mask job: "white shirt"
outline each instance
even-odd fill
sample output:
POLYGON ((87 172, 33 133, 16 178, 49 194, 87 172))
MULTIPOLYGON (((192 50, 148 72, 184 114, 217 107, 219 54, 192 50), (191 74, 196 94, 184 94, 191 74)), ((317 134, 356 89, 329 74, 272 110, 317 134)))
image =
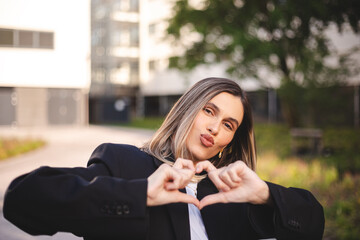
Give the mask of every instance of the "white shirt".
MULTIPOLYGON (((188 204, 189 216, 190 231, 191 235, 191 240, 208 240, 208 238, 202 218, 200 211, 196 206, 192 204, 188 204)), ((196 199, 197 191, 197 183, 190 182, 186 187, 186 191, 188 195, 193 195, 196 199)))

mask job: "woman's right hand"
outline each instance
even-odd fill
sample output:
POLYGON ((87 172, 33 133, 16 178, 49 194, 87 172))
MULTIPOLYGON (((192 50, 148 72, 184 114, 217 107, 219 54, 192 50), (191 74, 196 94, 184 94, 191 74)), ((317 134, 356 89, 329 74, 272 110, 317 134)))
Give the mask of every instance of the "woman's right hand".
POLYGON ((196 167, 196 172, 199 173, 205 170, 208 172, 209 179, 212 181, 219 191, 218 193, 212 194, 205 197, 200 201, 200 209, 208 205, 219 203, 227 203, 231 202, 236 203, 248 202, 254 204, 272 204, 268 185, 252 170, 242 161, 237 161, 232 163, 227 166, 218 169, 213 166, 213 164, 208 161, 200 161, 196 167))
POLYGON ((190 203, 195 205, 195 206, 199 207, 199 201, 194 197, 181 192, 177 189, 182 189, 188 184, 195 173, 195 169, 192 161, 183 159, 177 159, 172 167, 167 164, 162 164, 153 174, 148 177, 147 200, 147 206, 154 206, 161 205, 178 202, 190 203))

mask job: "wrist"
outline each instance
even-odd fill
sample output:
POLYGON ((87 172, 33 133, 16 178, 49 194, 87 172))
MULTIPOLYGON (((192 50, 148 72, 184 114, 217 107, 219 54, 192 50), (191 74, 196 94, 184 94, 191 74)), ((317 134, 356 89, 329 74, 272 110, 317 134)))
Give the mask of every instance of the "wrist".
POLYGON ((272 205, 272 202, 269 188, 267 184, 263 181, 262 180, 262 185, 259 191, 258 192, 258 200, 256 204, 261 204, 272 205))

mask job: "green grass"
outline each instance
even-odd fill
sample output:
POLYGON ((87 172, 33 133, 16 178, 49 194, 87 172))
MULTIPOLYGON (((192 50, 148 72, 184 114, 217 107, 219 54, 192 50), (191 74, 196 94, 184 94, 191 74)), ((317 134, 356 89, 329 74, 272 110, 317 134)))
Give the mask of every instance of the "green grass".
POLYGON ((7 138, 0 138, 0 160, 6 159, 14 156, 34 150, 45 145, 45 142, 41 140, 27 139, 7 138))
POLYGON ((120 126, 124 126, 129 127, 146 129, 150 129, 154 130, 159 128, 164 120, 164 118, 160 117, 150 117, 148 118, 137 118, 128 123, 122 123, 118 125, 120 126))

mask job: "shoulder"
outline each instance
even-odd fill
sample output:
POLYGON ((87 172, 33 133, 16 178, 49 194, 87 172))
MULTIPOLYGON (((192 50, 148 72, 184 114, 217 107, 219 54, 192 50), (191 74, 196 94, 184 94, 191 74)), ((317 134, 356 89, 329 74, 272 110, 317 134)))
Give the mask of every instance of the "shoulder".
POLYGON ((91 156, 91 158, 104 157, 104 155, 109 156, 107 157, 115 156, 119 154, 144 155, 147 155, 137 147, 132 145, 122 144, 106 143, 104 143, 96 147, 91 156))
POLYGON ((148 169, 154 171, 154 160, 152 156, 141 150, 137 147, 132 145, 122 144, 107 143, 103 143, 96 148, 93 152, 88 162, 88 166, 95 163, 100 163, 104 164, 109 170, 113 176, 123 176, 129 173, 134 174, 134 172, 143 169, 148 169))

